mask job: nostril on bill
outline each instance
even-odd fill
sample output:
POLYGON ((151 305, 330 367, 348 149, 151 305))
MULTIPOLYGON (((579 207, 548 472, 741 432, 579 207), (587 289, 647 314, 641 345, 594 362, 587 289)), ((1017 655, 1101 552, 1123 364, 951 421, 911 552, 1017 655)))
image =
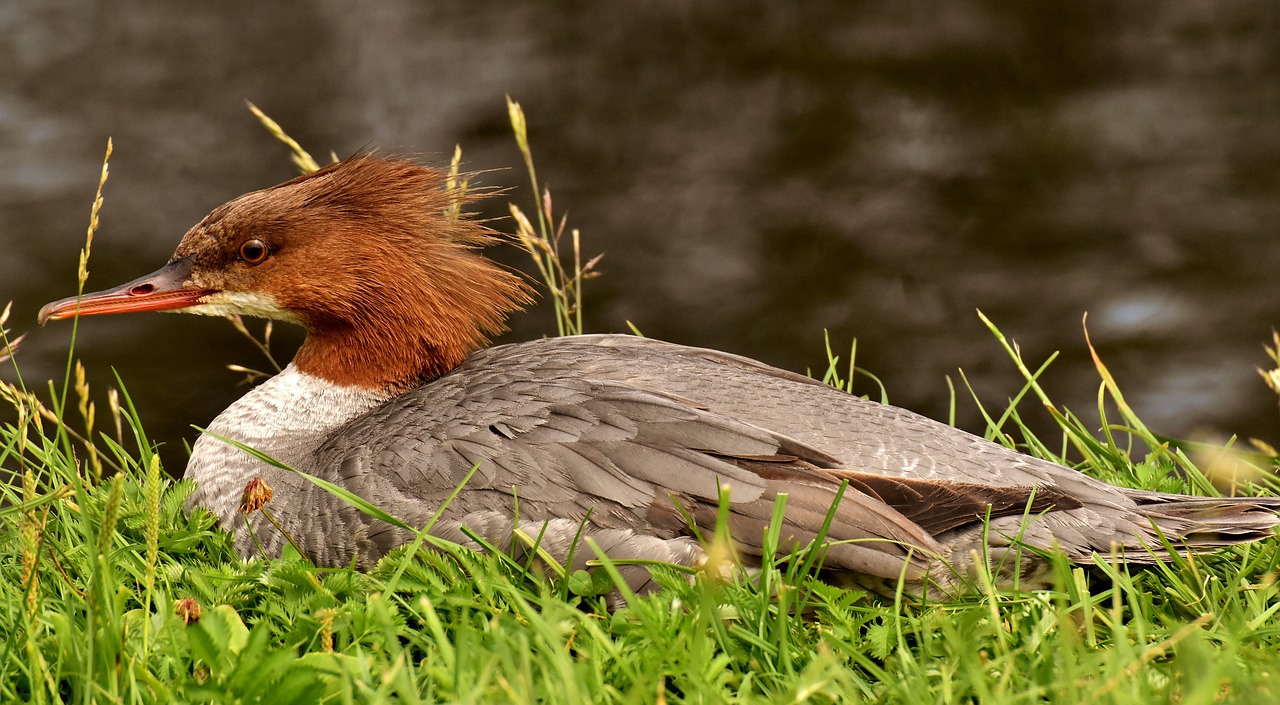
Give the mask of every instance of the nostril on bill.
POLYGON ((129 291, 129 295, 134 296, 141 296, 151 294, 155 288, 153 284, 148 283, 144 283, 131 288, 129 291))

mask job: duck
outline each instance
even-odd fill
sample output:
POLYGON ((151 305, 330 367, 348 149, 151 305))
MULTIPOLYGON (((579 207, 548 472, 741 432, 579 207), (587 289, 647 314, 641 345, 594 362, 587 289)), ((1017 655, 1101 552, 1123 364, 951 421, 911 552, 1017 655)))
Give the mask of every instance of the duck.
POLYGON ((445 174, 408 157, 362 153, 219 206, 184 235, 170 260, 157 271, 114 288, 48 303, 39 322, 83 316, 149 311, 262 317, 303 326, 307 336, 289 365, 222 411, 195 441, 184 474, 196 484, 187 506, 212 512, 243 556, 279 556, 290 541, 317 566, 370 568, 416 533, 377 519, 306 478, 303 472, 342 487, 411 526, 468 547, 533 552, 579 570, 597 557, 586 542, 621 565, 630 588, 643 592, 658 587, 643 561, 704 568, 709 558, 703 538, 723 522, 744 565, 760 562, 777 505, 784 507, 776 533, 783 550, 824 539, 824 572, 856 581, 959 593, 984 569, 1002 582, 1044 580, 1052 554, 1080 564, 1118 554, 1137 565, 1274 536, 1280 497, 1199 497, 1119 487, 902 409, 849 394, 813 379, 734 354, 630 335, 569 336, 490 346, 510 315, 533 303, 533 292, 523 276, 484 256, 501 235, 474 217, 450 217, 460 193, 447 187, 445 174), (271 516, 237 514, 246 486, 256 481, 272 487, 271 516))

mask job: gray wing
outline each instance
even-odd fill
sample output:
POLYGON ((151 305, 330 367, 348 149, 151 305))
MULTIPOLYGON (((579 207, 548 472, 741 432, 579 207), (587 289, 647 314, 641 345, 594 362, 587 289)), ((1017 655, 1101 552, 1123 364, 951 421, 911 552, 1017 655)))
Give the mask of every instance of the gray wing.
MULTIPOLYGON (((991 506, 993 516, 1024 513, 1033 494, 1030 487, 1000 487, 866 474, 842 467, 838 459, 795 438, 723 415, 683 396, 607 379, 595 379, 545 366, 535 369, 477 363, 403 396, 353 422, 318 452, 318 470, 410 523, 422 524, 432 516, 475 466, 476 473, 445 511, 443 528, 467 524, 498 545, 507 545, 517 511, 521 526, 545 521, 547 546, 565 547, 581 527, 592 532, 625 532, 614 557, 668 559, 652 544, 689 535, 688 515, 703 533, 715 526, 721 485, 729 489, 729 527, 740 549, 757 555, 779 493, 788 494, 783 544, 814 539, 845 480, 848 484, 827 536, 837 543, 827 551, 828 566, 888 578, 921 576, 940 549, 934 535, 980 520, 991 506)), ((406 538, 388 526, 371 526, 368 538, 384 552, 406 538)), ((1035 494, 1034 510, 1079 506, 1060 494, 1042 490, 1035 494)))

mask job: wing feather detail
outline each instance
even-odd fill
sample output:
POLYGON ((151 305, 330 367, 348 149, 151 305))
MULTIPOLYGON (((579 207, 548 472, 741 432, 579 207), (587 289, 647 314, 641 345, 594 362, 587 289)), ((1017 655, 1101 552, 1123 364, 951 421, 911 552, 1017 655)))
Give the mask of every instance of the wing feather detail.
POLYGON ((680 523, 676 503, 689 512, 703 533, 715 527, 721 487, 728 488, 730 528, 744 551, 758 555, 779 494, 788 495, 783 536, 788 545, 812 541, 845 483, 843 495, 829 530, 828 566, 888 578, 918 578, 943 550, 935 538, 939 533, 992 516, 1077 506, 1054 492, 932 480, 910 480, 858 472, 824 451, 794 437, 718 413, 686 397, 615 379, 586 377, 580 370, 543 368, 525 372, 508 364, 447 376, 393 400, 349 424, 318 451, 316 465, 342 477, 346 486, 377 485, 383 508, 409 521, 425 521, 475 466, 478 472, 446 511, 445 520, 495 513, 513 515, 518 497, 520 521, 584 521, 599 530, 630 530, 634 535, 670 540, 692 533, 680 523))

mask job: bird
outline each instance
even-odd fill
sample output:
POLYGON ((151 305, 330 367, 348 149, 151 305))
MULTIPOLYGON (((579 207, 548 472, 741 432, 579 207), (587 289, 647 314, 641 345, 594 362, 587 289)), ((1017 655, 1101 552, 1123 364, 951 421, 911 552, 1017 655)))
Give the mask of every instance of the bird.
POLYGON ((760 563, 771 525, 785 549, 825 541, 822 571, 851 581, 962 593, 985 568, 1003 582, 1045 576, 1053 553, 1080 564, 1118 553, 1138 565, 1168 558, 1171 550, 1203 551, 1274 536, 1280 497, 1197 497, 1116 486, 902 409, 849 394, 813 379, 734 354, 630 335, 569 336, 490 346, 510 315, 534 302, 526 278, 483 254, 503 236, 474 217, 452 217, 461 194, 449 188, 444 174, 409 157, 364 152, 269 188, 242 195, 215 209, 183 236, 170 260, 157 271, 115 288, 49 303, 38 320, 143 311, 254 316, 302 325, 307 336, 290 364, 223 410, 195 442, 184 473, 197 486, 187 504, 211 511, 243 556, 279 556, 290 540, 316 565, 370 567, 416 534, 367 514, 295 471, 334 483, 415 528, 432 523, 432 535, 478 549, 531 552, 527 538, 564 568, 585 569, 596 557, 585 541, 621 565, 630 588, 649 592, 659 585, 642 560, 705 568, 709 553, 702 536, 725 524, 745 567, 760 563), (247 484, 261 480, 274 490, 270 516, 236 514, 247 484), (781 528, 771 521, 781 501, 781 528))

